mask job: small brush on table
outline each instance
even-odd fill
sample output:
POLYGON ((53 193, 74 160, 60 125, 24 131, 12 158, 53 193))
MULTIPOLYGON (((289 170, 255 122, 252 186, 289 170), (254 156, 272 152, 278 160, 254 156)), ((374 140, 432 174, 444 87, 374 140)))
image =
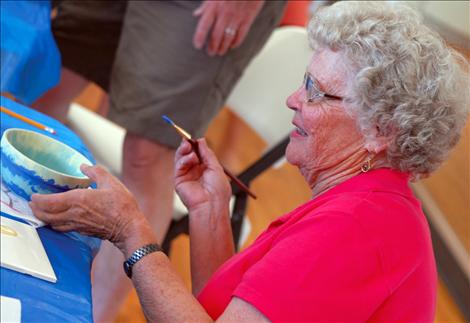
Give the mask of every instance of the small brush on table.
POLYGON ((22 121, 26 123, 48 132, 52 134, 56 134, 56 131, 52 128, 44 125, 38 122, 19 114, 6 108, 2 106, 0 106, 0 112, 4 113, 22 121))

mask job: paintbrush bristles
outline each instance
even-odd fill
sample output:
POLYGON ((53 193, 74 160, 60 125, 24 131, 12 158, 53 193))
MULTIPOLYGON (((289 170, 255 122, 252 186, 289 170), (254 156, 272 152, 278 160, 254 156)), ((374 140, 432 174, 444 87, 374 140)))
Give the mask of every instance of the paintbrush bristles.
POLYGON ((192 139, 192 136, 190 134, 180 127, 173 123, 172 126, 176 129, 179 134, 185 138, 185 139, 190 140, 192 139))
POLYGON ((162 118, 165 122, 174 127, 180 135, 184 138, 188 140, 192 140, 192 136, 182 128, 175 124, 168 116, 164 115, 163 114, 162 118))

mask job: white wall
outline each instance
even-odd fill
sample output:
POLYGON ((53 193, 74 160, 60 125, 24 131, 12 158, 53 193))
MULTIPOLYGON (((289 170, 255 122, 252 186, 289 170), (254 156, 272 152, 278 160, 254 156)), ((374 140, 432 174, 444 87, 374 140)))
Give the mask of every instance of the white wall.
POLYGON ((429 18, 435 20, 460 33, 470 37, 470 1, 401 1, 399 2, 408 5, 418 10, 425 18, 429 18))
POLYGON ((423 15, 425 23, 442 34, 446 38, 450 40, 459 42, 462 47, 470 47, 470 1, 389 1, 387 2, 405 4, 411 6, 423 15))

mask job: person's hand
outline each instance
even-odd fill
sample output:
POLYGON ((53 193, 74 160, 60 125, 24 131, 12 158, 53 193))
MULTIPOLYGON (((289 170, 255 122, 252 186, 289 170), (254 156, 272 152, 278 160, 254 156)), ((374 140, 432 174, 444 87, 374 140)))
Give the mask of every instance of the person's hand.
POLYGON ((146 225, 145 217, 139 210, 137 203, 133 196, 119 181, 100 166, 93 166, 82 165, 81 169, 83 173, 97 183, 98 188, 94 190, 90 189, 75 189, 63 193, 43 195, 33 194, 30 204, 32 211, 37 218, 49 224, 54 229, 58 231, 77 231, 82 234, 93 236, 108 240, 114 243, 119 247, 124 243, 130 234, 135 234, 136 225, 146 225))
POLYGON ((264 2, 259 0, 239 1, 220 1, 206 0, 193 12, 193 16, 200 17, 193 39, 193 43, 196 49, 201 49, 205 43, 207 37, 207 51, 209 55, 224 55, 229 49, 238 47, 245 39, 251 27, 253 22, 263 6, 264 2))
POLYGON ((231 196, 231 188, 222 168, 214 154, 208 147, 204 139, 198 139, 199 153, 202 159, 200 162, 188 141, 183 140, 176 152, 175 159, 175 188, 179 196, 190 212, 195 210, 227 207, 231 196))

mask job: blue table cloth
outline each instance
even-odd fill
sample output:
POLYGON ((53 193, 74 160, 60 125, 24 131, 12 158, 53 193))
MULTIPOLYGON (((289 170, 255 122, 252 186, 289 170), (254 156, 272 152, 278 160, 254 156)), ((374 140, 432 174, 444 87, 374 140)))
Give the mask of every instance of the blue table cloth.
MULTIPOLYGON (((83 236, 75 232, 65 234, 54 231, 48 227, 38 228, 39 235, 57 277, 57 283, 52 283, 2 267, 0 271, 1 275, 1 295, 20 299, 22 308, 21 318, 23 322, 89 322, 93 321, 92 314, 91 285, 90 274, 92 261, 100 246, 100 239, 83 236)), ((48 133, 17 119, 0 112, 1 133, 10 128, 23 128, 39 132, 48 135, 65 143, 79 151, 94 162, 93 158, 84 144, 76 134, 59 122, 38 112, 14 102, 1 96, 0 105, 55 129, 57 133, 53 135, 48 133)), ((12 217, 2 212, 2 216, 12 217)))

